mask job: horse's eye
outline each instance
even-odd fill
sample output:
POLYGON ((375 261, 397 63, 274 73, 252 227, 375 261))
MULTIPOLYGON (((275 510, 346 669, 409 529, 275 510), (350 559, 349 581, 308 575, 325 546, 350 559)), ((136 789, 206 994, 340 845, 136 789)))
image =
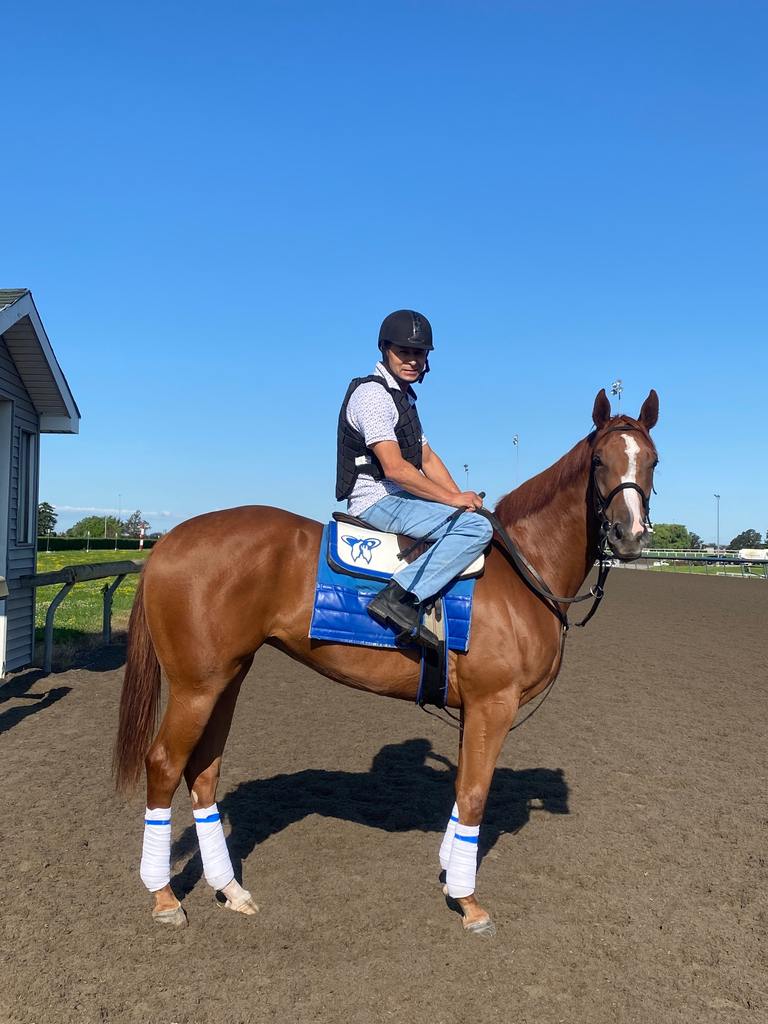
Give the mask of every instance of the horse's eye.
POLYGON ((598 455, 594 455, 592 461, 592 465, 596 468, 602 465, 602 461, 600 457, 598 455))

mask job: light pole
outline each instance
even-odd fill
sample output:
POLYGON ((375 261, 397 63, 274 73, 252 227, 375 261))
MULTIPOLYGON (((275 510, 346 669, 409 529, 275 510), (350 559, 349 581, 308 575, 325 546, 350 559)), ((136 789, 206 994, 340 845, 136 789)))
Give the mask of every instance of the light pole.
POLYGON ((121 505, 121 492, 118 495, 118 503, 117 522, 115 530, 115 550, 117 550, 118 544, 118 535, 120 527, 121 505))
POLYGON ((50 528, 46 531, 47 533, 47 537, 46 552, 50 552, 50 542, 51 530, 50 528))
POLYGON ((618 407, 620 412, 621 395, 622 395, 624 389, 622 379, 616 379, 611 386, 611 395, 617 397, 618 397, 618 407))
POLYGON ((515 486, 518 486, 519 482, 519 435, 515 433, 512 440, 515 451, 515 486))
POLYGON ((720 494, 714 494, 716 501, 716 515, 717 519, 716 540, 716 552, 719 553, 720 547, 720 517, 719 513, 720 503, 720 494))
POLYGON ((463 468, 465 472, 465 490, 469 489, 468 485, 468 481, 469 465, 464 463, 463 468))
POLYGON ((90 535, 91 537, 90 531, 87 531, 86 552, 89 552, 90 546, 90 535))

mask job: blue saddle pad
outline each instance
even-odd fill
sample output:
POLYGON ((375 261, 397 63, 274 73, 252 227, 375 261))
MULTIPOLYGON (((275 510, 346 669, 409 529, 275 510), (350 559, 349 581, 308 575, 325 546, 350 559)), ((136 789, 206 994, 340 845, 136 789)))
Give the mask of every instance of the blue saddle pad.
MULTIPOLYGON (((309 633, 310 638, 340 643, 387 648, 401 648, 392 629, 379 624, 367 612, 368 603, 389 581, 363 575, 355 576, 336 571, 328 562, 329 528, 336 523, 325 525, 320 547, 314 604, 309 633)), ((450 650, 466 652, 469 646, 474 579, 457 580, 443 591, 446 620, 447 645, 450 650)))

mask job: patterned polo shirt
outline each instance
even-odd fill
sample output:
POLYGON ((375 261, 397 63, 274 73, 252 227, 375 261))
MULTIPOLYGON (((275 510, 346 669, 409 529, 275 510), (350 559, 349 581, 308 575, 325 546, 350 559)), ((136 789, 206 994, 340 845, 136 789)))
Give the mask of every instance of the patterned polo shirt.
MULTIPOLYGON (((393 399, 381 386, 371 381, 358 386, 350 397, 347 407, 346 418, 349 424, 362 434, 367 447, 384 440, 397 442, 395 428, 399 415, 393 399)), ((402 490, 401 486, 386 479, 376 481, 367 474, 360 474, 349 497, 347 509, 349 514, 358 516, 383 497, 402 490)), ((378 362, 373 372, 384 379, 390 388, 399 387, 399 383, 382 362, 378 362)), ((415 398, 408 395, 411 406, 416 404, 415 398)), ((427 438, 422 434, 422 445, 427 445, 427 438)))

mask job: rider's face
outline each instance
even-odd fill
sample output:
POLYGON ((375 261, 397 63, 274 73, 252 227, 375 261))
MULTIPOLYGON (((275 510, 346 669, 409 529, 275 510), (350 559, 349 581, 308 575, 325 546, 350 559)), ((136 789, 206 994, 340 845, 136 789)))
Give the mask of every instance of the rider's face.
POLYGON ((389 345, 387 349, 388 365, 389 370, 398 380, 407 385, 416 382, 424 370, 427 356, 427 352, 422 349, 389 345))

